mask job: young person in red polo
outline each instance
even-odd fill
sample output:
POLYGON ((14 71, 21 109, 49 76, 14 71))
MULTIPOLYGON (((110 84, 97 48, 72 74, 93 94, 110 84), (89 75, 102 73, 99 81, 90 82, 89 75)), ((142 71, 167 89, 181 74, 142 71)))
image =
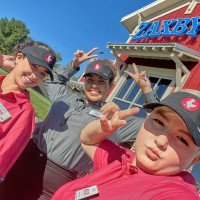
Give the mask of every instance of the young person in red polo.
POLYGON ((112 200, 126 200, 130 199, 139 200, 145 200, 149 199, 164 200, 168 199, 173 200, 181 199, 182 200, 195 200, 200 199, 196 187, 194 186, 195 180, 192 175, 183 170, 200 161, 200 104, 199 91, 185 91, 183 92, 176 92, 171 94, 166 98, 160 102, 147 104, 143 107, 153 110, 142 126, 136 138, 135 153, 122 147, 106 138, 114 133, 120 127, 126 124, 124 118, 138 112, 138 108, 116 112, 110 121, 105 117, 90 123, 84 128, 81 134, 81 140, 83 149, 94 162, 94 173, 72 182, 65 185, 58 190, 51 200, 93 199, 112 200))
POLYGON ((0 53, 0 65, 4 66, 8 66, 12 65, 13 69, 8 75, 0 75, 0 182, 3 182, 8 172, 11 168, 22 152, 27 144, 30 138, 35 126, 35 117, 33 108, 30 102, 30 94, 27 88, 31 88, 36 86, 41 83, 48 74, 50 74, 52 80, 53 79, 52 70, 56 60, 53 50, 44 43, 36 42, 31 42, 22 44, 16 46, 14 50, 16 54, 15 58, 7 56, 5 56, 0 53))

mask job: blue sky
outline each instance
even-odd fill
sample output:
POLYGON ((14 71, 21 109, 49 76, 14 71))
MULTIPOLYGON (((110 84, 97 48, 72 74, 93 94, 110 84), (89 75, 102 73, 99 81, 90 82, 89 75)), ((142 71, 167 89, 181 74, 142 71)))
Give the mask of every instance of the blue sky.
MULTIPOLYGON (((6 17, 10 20, 13 16, 17 20, 22 20, 30 31, 29 36, 35 40, 44 42, 51 46, 56 51, 61 53, 63 59, 61 63, 63 65, 67 63, 73 59, 73 55, 76 50, 83 50, 86 52, 94 47, 98 47, 98 51, 96 52, 100 58, 104 58, 115 59, 110 53, 110 50, 106 48, 108 42, 125 42, 128 38, 129 33, 120 22, 121 18, 155 1, 153 0, 56 0, 36 0, 32 1, 28 0, 8 0, 10 1, 0 0, 1 5, 0 8, 0 18, 6 17), (103 51, 105 54, 98 54, 99 51, 103 51)), ((200 172, 199 174, 200 163, 197 168, 196 166, 194 170, 195 175, 200 183, 200 172)), ((80 72, 77 74, 79 75, 83 72, 87 63, 82 64, 80 72)))
MULTIPOLYGON (((80 50, 88 51, 94 47, 99 47, 97 52, 100 58, 104 58, 115 59, 110 53, 110 50, 106 48, 108 42, 126 42, 129 34, 125 27, 120 22, 121 18, 155 1, 153 0, 97 0, 40 0, 31 1, 27 0, 8 0, 10 1, 1 0, 0 13, 0 18, 6 17, 10 20, 13 17, 24 22, 30 31, 29 36, 35 40, 44 42, 48 44, 56 51, 61 53, 63 60, 61 63, 63 65, 70 61, 73 57, 74 52, 79 49, 80 50), (105 54, 99 54, 98 51, 103 51, 105 54)), ((84 71, 87 61, 82 67, 78 75, 84 71)))

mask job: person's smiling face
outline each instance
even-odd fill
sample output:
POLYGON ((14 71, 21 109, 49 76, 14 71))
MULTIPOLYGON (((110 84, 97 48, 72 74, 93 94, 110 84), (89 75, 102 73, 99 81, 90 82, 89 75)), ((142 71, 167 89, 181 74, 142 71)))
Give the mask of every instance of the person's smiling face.
POLYGON ((91 103, 101 102, 105 101, 106 95, 107 97, 108 92, 111 87, 111 83, 110 85, 109 80, 106 80, 99 76, 99 75, 92 73, 91 74, 87 74, 85 78, 85 83, 84 90, 86 97, 86 103, 92 102, 91 103))
POLYGON ((15 68, 13 69, 15 76, 15 81, 19 88, 22 90, 33 87, 41 83, 48 74, 48 70, 44 67, 30 63, 26 57, 22 57, 22 56, 17 58, 17 62, 15 68))
POLYGON ((176 174, 180 172, 189 166, 196 157, 200 149, 200 148, 196 146, 185 124, 181 118, 175 112, 168 108, 162 106, 155 109, 146 120, 142 126, 138 134, 136 141, 136 157, 133 164, 139 167, 146 172, 151 174, 160 175, 172 175, 176 174))

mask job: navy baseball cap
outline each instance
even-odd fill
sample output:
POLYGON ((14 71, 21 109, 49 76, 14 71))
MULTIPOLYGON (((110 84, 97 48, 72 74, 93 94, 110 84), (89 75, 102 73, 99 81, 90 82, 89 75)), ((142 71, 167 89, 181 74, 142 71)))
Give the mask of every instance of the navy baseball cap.
POLYGON ((94 61, 94 62, 88 65, 84 74, 84 78, 87 74, 93 73, 98 75, 102 77, 103 79, 108 80, 112 79, 114 76, 113 71, 107 66, 103 63, 99 61, 94 61))
POLYGON ((22 49, 22 54, 24 54, 27 58, 30 63, 42 66, 48 69, 48 72, 50 75, 51 80, 53 80, 53 76, 52 72, 54 65, 56 61, 56 59, 55 55, 51 52, 41 47, 31 46, 26 46, 28 47, 24 47, 23 51, 22 49))
POLYGON ((173 93, 172 93, 163 100, 159 102, 151 103, 143 105, 143 108, 148 109, 153 109, 156 107, 160 106, 164 106, 168 107, 178 114, 182 119, 186 125, 196 145, 200 147, 200 99, 199 97, 188 92, 175 92, 173 93))

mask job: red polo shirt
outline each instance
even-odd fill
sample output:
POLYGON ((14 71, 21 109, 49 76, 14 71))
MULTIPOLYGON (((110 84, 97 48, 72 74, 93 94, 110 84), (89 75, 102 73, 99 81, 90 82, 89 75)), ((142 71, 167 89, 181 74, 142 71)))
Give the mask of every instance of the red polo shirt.
MULTIPOLYGON (((7 173, 24 149, 28 142, 34 129, 35 124, 34 117, 34 111, 32 106, 30 102, 30 94, 27 90, 23 93, 15 93, 11 92, 6 94, 0 94, 0 181, 3 181, 7 173), (3 116, 6 110, 11 116, 5 120, 3 116)), ((0 82, 2 79, 6 76, 0 76, 0 82)))
MULTIPOLYGON (((52 200, 68 200, 75 199, 76 192, 88 187, 92 186, 97 185, 99 191, 98 195, 89 197, 88 199, 109 200, 129 200, 127 199, 136 200, 167 200, 165 199, 175 200, 179 199, 184 200, 195 200, 199 199, 199 196, 197 190, 193 184, 195 183, 195 179, 187 172, 182 172, 176 175, 172 176, 157 176, 146 173, 139 168, 132 165, 135 154, 129 150, 121 147, 109 140, 106 140, 100 144, 95 153, 94 160, 94 168, 95 172, 82 178, 78 179, 67 184, 60 188, 55 194, 52 198, 52 200)), ((85 194, 89 190, 84 190, 85 194)))

